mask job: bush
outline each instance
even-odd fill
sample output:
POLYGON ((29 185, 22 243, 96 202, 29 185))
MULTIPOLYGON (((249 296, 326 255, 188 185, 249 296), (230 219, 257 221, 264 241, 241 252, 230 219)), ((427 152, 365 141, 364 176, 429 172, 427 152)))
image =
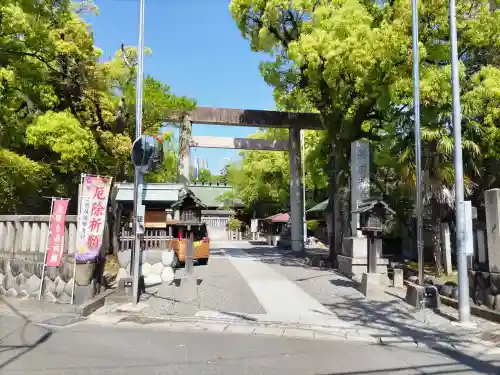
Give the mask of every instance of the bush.
POLYGON ((307 222, 307 226, 308 230, 312 231, 313 232, 319 227, 320 223, 318 220, 308 220, 307 222))
POLYGON ((228 226, 230 230, 240 230, 241 226, 242 226, 242 222, 239 220, 233 217, 231 217, 228 221, 228 226))

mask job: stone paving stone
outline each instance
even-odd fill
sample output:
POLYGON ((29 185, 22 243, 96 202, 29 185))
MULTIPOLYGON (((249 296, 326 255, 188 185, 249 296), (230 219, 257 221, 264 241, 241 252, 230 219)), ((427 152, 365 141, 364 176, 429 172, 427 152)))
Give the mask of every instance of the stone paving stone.
POLYGON ((286 327, 283 333, 283 336, 289 337, 300 338, 314 339, 314 332, 310 330, 297 328, 290 328, 286 327))
POLYGON ((222 332, 226 330, 229 325, 230 324, 220 323, 216 323, 200 322, 202 323, 198 323, 198 326, 202 329, 211 332, 222 332))
POLYGON ((259 326, 255 328, 254 334, 259 335, 275 335, 279 336, 283 335, 285 328, 283 327, 263 326, 259 326))
POLYGON ((230 324, 225 330, 225 332, 231 333, 244 334, 253 334, 256 329, 256 326, 250 325, 237 325, 239 324, 232 325, 230 324))
POLYGON ((313 333, 314 335, 314 339, 317 340, 338 340, 343 341, 347 340, 347 336, 346 332, 340 331, 316 331, 316 329, 313 333))
POLYGON ((204 329, 201 326, 195 322, 172 322, 170 329, 172 330, 179 331, 189 330, 190 331, 200 331, 204 329))

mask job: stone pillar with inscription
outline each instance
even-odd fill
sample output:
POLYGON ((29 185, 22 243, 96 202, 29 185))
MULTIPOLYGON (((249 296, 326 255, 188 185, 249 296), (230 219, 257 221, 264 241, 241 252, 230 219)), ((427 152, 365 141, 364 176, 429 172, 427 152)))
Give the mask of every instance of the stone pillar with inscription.
MULTIPOLYGON (((367 141, 359 140, 351 143, 351 211, 356 210, 361 202, 370 198, 370 157, 369 144, 367 141)), ((351 214, 351 234, 354 238, 363 236, 359 230, 360 225, 359 220, 359 214, 351 214)))
MULTIPOLYGON (((351 237, 344 237, 341 256, 338 254, 339 272, 357 278, 361 278, 362 274, 367 271, 368 259, 368 243, 366 237, 361 234, 360 229, 359 214, 351 214, 351 237)), ((370 198, 370 145, 368 141, 362 140, 358 140, 351 143, 351 212, 357 209, 361 202, 370 198)), ((378 254, 377 261, 377 272, 383 274, 387 275, 387 268, 388 260, 380 258, 382 254, 378 254)))
POLYGON ((487 243, 488 263, 490 272, 495 273, 500 273, 500 189, 490 189, 485 192, 485 207, 486 221, 487 243))

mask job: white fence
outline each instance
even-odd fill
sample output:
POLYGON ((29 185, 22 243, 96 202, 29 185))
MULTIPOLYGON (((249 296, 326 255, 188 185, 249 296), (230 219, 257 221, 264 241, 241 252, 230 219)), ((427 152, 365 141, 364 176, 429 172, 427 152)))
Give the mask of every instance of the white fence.
MULTIPOLYGON (((149 229, 145 231, 143 239, 144 243, 145 249, 152 250, 163 250, 168 248, 168 241, 171 239, 168 235, 167 230, 159 229, 155 229, 151 230, 149 229)), ((119 251, 132 250, 135 238, 133 231, 122 228, 119 238, 119 251)))
MULTIPOLYGON (((50 215, 0 215, 0 252, 42 252, 46 252, 50 215)), ((67 215, 65 223, 65 240, 64 253, 69 254, 75 253, 76 246, 77 226, 76 228, 77 215, 67 215)))
POLYGON ((202 216, 201 222, 206 223, 209 237, 212 240, 226 240, 229 238, 228 227, 228 222, 229 218, 226 216, 202 216))

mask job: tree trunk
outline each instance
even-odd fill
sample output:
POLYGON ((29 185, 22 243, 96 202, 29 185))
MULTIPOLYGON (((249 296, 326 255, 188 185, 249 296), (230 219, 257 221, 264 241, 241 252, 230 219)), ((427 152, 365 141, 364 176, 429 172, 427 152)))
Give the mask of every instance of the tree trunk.
POLYGON ((334 156, 330 153, 328 163, 328 169, 327 173, 328 177, 328 205, 326 210, 327 214, 327 219, 330 225, 328 226, 329 246, 329 258, 332 262, 333 267, 337 267, 337 253, 336 249, 337 239, 337 222, 335 212, 337 209, 338 205, 336 205, 337 201, 335 198, 337 189, 336 185, 334 156))
POLYGON ((433 254, 435 263, 435 272, 437 277, 442 276, 443 267, 442 262, 441 235, 441 217, 440 204, 434 197, 431 201, 431 216, 432 214, 431 223, 431 234, 433 250, 433 254))
MULTIPOLYGON (((345 205, 345 192, 340 183, 340 167, 339 156, 335 155, 335 151, 333 151, 329 159, 329 184, 328 189, 329 203, 327 209, 331 223, 329 236, 330 244, 329 258, 332 262, 333 267, 337 267, 338 263, 337 256, 341 253, 344 231, 343 224, 345 205)), ((332 150, 336 150, 334 146, 332 150)))

